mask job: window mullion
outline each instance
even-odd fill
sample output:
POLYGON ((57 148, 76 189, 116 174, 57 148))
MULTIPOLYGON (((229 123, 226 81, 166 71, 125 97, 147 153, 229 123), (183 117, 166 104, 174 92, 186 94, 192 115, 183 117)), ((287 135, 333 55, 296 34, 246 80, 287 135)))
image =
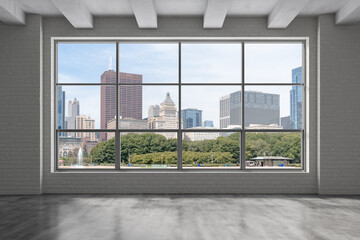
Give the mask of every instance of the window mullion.
POLYGON ((178 45, 178 89, 178 131, 177 138, 178 136, 177 145, 178 143, 177 150, 177 156, 178 170, 181 171, 182 169, 182 142, 181 119, 182 121, 181 112, 181 92, 182 88, 181 83, 181 42, 179 42, 178 45))
POLYGON ((120 157, 121 157, 120 153, 121 149, 119 127, 119 42, 117 42, 116 45, 116 120, 115 118, 116 123, 115 142, 115 168, 116 170, 120 170, 121 166, 120 165, 121 161, 120 157))
POLYGON ((240 150, 240 157, 241 165, 240 163, 241 170, 245 170, 245 157, 246 159, 245 148, 246 144, 245 143, 245 130, 244 132, 245 126, 245 114, 244 116, 245 108, 245 89, 244 85, 245 81, 245 42, 243 42, 242 45, 242 52, 241 50, 242 56, 242 74, 241 79, 242 77, 241 96, 241 130, 242 128, 241 134, 241 138, 240 145, 241 143, 240 150))

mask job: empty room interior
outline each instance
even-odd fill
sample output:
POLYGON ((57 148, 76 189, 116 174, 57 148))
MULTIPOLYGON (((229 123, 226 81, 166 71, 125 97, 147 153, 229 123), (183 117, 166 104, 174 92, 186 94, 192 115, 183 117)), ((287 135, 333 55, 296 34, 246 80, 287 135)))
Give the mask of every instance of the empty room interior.
POLYGON ((0 0, 0 240, 79 239, 196 239, 360 239, 360 0, 43 0, 0 0))

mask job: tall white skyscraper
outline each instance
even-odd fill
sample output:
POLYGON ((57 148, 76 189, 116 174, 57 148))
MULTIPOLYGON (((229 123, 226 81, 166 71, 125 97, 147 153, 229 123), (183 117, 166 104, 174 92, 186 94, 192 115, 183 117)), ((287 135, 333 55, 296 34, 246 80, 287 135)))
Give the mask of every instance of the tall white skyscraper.
MULTIPOLYGON (((66 118, 66 128, 69 129, 75 129, 76 127, 76 116, 79 116, 80 114, 80 106, 79 102, 75 97, 74 99, 69 101, 68 104, 68 115, 66 118)), ((68 136, 74 137, 76 135, 73 133, 68 133, 68 136)))

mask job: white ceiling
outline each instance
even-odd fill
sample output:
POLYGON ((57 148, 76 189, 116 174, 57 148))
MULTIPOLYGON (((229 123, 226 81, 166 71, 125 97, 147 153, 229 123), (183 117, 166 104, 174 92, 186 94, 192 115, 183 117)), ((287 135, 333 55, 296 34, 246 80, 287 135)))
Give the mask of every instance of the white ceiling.
MULTIPOLYGON (((351 19, 351 23, 358 23, 360 20, 360 0, 65 0, 62 2, 55 0, 0 0, 0 21, 7 23, 23 23, 20 13, 26 13, 39 14, 45 16, 65 16, 76 27, 76 21, 70 20, 77 16, 74 12, 79 11, 86 11, 89 16, 135 16, 138 22, 146 20, 145 16, 152 18, 159 16, 203 16, 209 11, 207 18, 215 17, 219 21, 217 25, 222 26, 222 21, 227 16, 249 16, 262 17, 272 15, 271 19, 277 21, 275 25, 279 27, 286 26, 297 16, 317 16, 322 14, 337 13, 341 10, 346 13, 345 16, 339 19, 338 23, 347 23, 346 18, 351 19), (221 9, 219 14, 213 13, 217 8, 221 9), (64 9, 72 8, 71 14, 64 9), (223 7, 219 6, 224 3, 228 4, 223 7), (13 14, 13 21, 10 19, 13 14), (153 8, 150 12, 148 8, 153 8), (288 13, 289 16, 284 16, 288 13), (69 17, 72 13, 74 15, 69 17)), ((153 19, 155 26, 157 26, 157 21, 153 19)))
MULTIPOLYGON (((159 16, 202 16, 205 10, 207 0, 154 0, 155 8, 159 16)), ((95 16, 111 16, 115 15, 122 16, 130 16, 134 15, 131 7, 130 0, 82 0, 86 5, 91 13, 95 16)), ((228 11, 228 16, 267 16, 274 7, 278 0, 233 0, 228 11)), ((13 0, 21 9, 27 13, 40 14, 46 16, 57 16, 62 15, 60 11, 54 5, 51 0, 13 0)), ((336 12, 350 0, 313 0, 300 12, 299 16, 316 16, 321 14, 334 13, 336 12)))

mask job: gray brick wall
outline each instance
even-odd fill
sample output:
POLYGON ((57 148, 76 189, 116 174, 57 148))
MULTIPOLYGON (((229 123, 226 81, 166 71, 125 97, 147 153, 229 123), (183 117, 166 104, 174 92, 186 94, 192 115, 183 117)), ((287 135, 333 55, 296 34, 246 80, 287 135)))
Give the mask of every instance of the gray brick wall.
MULTIPOLYGON (((360 131, 359 119, 360 115, 359 95, 360 83, 360 26, 335 27, 333 15, 319 16, 319 22, 313 18, 298 18, 285 30, 266 30, 266 18, 227 18, 223 30, 203 30, 201 18, 159 18, 159 29, 155 30, 138 29, 135 20, 131 18, 116 19, 112 18, 95 19, 95 30, 76 30, 63 18, 44 18, 44 47, 43 118, 44 122, 43 141, 43 193, 305 193, 336 194, 360 194, 360 163, 359 159, 360 131), (310 37, 310 107, 309 122, 310 134, 309 151, 310 173, 194 173, 187 172, 175 173, 69 173, 51 173, 50 160, 50 121, 50 36, 65 36, 146 37, 150 36, 197 37, 276 37, 283 36, 310 37), (320 106, 320 159, 317 158, 317 42, 320 52, 319 72, 321 85, 320 106), (319 43, 316 36, 320 37, 319 43), (318 160, 320 164, 317 169, 318 160)), ((41 185, 40 148, 40 48, 41 20, 39 16, 29 15, 27 19, 27 25, 19 27, 0 24, 0 153, 0 194, 39 194, 41 185)))
POLYGON ((317 193, 317 141, 316 134, 317 108, 317 18, 298 18, 285 30, 267 29, 267 18, 227 18, 222 30, 202 29, 202 18, 159 18, 159 28, 155 30, 139 29, 134 18, 103 18, 95 19, 95 28, 90 30, 80 29, 74 29, 65 18, 43 18, 44 66, 44 103, 44 170, 43 193, 174 193, 178 194, 187 193, 309 193, 317 193), (193 173, 187 172, 165 173, 82 173, 51 173, 50 161, 51 157, 51 137, 50 98, 51 94, 50 49, 50 40, 51 36, 74 37, 203 37, 310 37, 310 109, 309 120, 310 136, 309 149, 310 173, 193 173))
POLYGON ((39 194, 40 190, 40 102, 40 29, 41 17, 39 16, 31 15, 27 17, 27 26, 9 26, 0 23, 0 194, 39 194))
POLYGON ((334 26, 334 17, 330 15, 319 16, 320 56, 320 100, 321 104, 320 115, 320 188, 319 194, 360 194, 360 25, 352 26, 334 26))

